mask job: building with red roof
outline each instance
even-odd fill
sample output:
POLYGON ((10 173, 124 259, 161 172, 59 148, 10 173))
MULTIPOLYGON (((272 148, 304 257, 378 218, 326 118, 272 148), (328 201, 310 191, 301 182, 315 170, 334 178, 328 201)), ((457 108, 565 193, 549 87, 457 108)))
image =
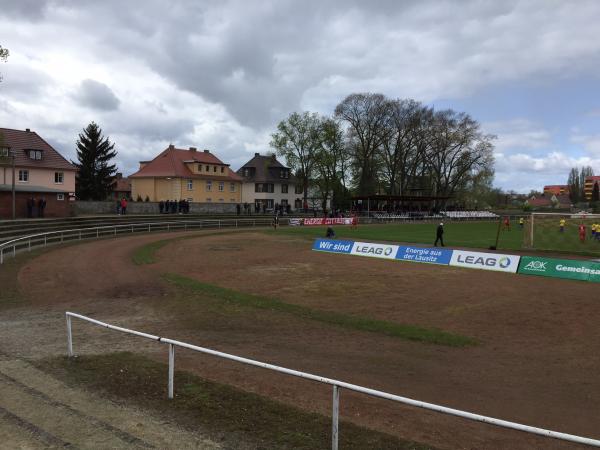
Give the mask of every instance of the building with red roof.
POLYGON ((171 145, 151 161, 141 161, 139 170, 128 177, 131 183, 131 196, 135 199, 139 197, 153 201, 179 200, 184 199, 190 202, 211 203, 241 203, 241 194, 242 178, 230 169, 229 165, 223 162, 208 150, 199 151, 194 146, 187 149, 179 149, 171 145))
POLYGON ((550 196, 553 195, 569 195, 570 193, 570 186, 568 185, 546 185, 543 189, 543 193, 550 196))
POLYGON ((586 200, 591 201, 594 184, 598 183, 600 186, 600 176, 589 176, 585 178, 584 187, 584 191, 586 200))
POLYGON ((75 174, 78 169, 35 132, 29 129, 23 130, 0 128, 0 218, 12 218, 12 178, 14 161, 15 187, 15 211, 17 217, 60 217, 69 215, 70 208, 68 200, 75 198, 75 174), (45 207, 41 208, 41 202, 45 202, 45 207))

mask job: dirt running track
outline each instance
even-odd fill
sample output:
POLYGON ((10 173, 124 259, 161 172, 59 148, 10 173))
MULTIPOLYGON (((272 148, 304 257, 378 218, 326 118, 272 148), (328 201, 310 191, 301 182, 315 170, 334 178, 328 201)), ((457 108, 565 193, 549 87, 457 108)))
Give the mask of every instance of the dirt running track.
MULTIPOLYGON (((158 252, 158 264, 138 267, 131 262, 131 254, 138 246, 175 234, 142 236, 105 240, 56 249, 25 263, 19 274, 19 284, 30 305, 1 312, 0 350, 12 360, 62 354, 65 346, 63 311, 70 309, 106 321, 250 357, 452 407, 570 433, 600 438, 600 352, 600 297, 597 286, 584 283, 386 261, 311 252, 308 241, 255 233, 204 236, 169 244, 158 252), (205 281, 251 293, 265 294, 287 302, 404 323, 432 326, 480 339, 481 346, 457 349, 404 341, 371 333, 345 330, 271 311, 221 311, 202 305, 188 305, 187 310, 175 301, 173 289, 158 278, 164 272, 176 272, 205 281)), ((575 446, 342 392, 341 411, 343 418, 407 438, 449 449, 581 448, 575 446)), ((208 378, 223 382, 329 415, 331 390, 313 384, 183 351, 177 355, 178 368, 186 368, 208 378)), ((144 352, 164 360, 165 347, 97 329, 75 324, 75 349, 79 354, 126 349, 144 352)))

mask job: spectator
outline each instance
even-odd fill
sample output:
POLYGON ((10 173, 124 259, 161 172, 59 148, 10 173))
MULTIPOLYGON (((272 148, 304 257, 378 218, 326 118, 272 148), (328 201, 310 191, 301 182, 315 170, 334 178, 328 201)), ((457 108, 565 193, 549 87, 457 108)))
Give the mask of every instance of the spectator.
POLYGON ((438 247, 437 246, 438 241, 440 241, 442 247, 444 247, 443 237, 444 231, 443 225, 444 226, 443 222, 441 222, 438 226, 436 230, 436 239, 434 243, 434 246, 438 247))
POLYGON ((159 210, 160 214, 163 214, 164 209, 165 205, 164 201, 162 199, 159 203, 159 210))
POLYGON ((121 209, 121 214, 124 215, 126 214, 127 204, 127 200, 124 196, 121 200, 121 205, 120 203, 121 209))

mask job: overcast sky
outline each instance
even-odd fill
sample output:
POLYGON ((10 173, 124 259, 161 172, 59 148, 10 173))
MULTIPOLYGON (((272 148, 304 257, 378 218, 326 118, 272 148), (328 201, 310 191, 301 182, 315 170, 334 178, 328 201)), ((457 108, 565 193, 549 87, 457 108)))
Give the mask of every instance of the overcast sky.
POLYGON ((117 146, 119 168, 127 175, 137 170, 138 161, 152 158, 170 143, 183 147, 209 148, 236 170, 256 152, 268 152, 270 136, 277 123, 293 111, 308 110, 330 115, 343 97, 354 92, 380 92, 391 98, 411 98, 439 108, 452 108, 470 113, 490 133, 497 134, 495 186, 525 192, 548 184, 565 183, 570 166, 590 165, 600 174, 600 38, 599 33, 600 1, 396 1, 271 1, 47 0, 0 0, 0 44, 10 50, 9 62, 0 64, 0 127, 35 130, 68 158, 74 158, 77 134, 93 119, 117 146))

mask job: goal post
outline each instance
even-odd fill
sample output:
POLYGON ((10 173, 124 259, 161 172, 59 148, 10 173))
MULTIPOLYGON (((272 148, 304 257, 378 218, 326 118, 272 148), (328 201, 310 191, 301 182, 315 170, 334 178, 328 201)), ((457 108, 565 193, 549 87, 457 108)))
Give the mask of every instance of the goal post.
POLYGON ((563 252, 596 254, 600 255, 600 214, 574 213, 560 213, 532 213, 525 222, 525 229, 523 235, 523 247, 532 249, 563 252), (585 227, 585 235, 581 238, 580 231, 581 224, 585 227), (597 228, 599 233, 592 233, 597 228))

